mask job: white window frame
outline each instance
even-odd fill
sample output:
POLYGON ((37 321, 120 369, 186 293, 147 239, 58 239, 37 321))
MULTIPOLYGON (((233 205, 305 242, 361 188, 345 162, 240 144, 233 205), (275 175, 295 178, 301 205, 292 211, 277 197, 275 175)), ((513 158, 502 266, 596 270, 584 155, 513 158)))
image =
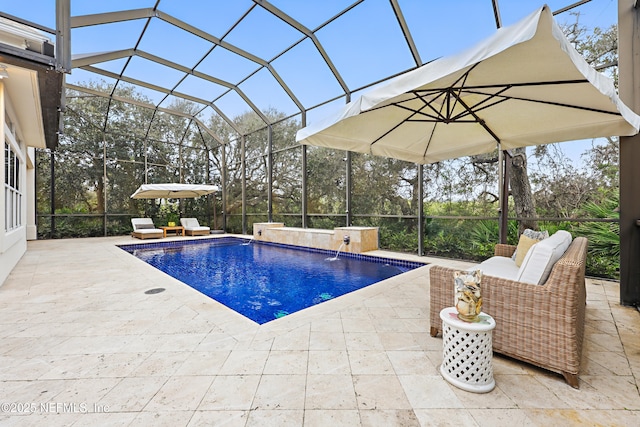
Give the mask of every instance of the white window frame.
POLYGON ((22 227, 22 204, 24 196, 24 183, 22 177, 23 171, 26 166, 26 162, 20 149, 20 145, 9 126, 5 122, 5 138, 3 150, 3 161, 5 170, 2 176, 5 196, 5 217, 4 226, 5 232, 10 232, 22 227), (7 176, 9 180, 7 183, 7 176))

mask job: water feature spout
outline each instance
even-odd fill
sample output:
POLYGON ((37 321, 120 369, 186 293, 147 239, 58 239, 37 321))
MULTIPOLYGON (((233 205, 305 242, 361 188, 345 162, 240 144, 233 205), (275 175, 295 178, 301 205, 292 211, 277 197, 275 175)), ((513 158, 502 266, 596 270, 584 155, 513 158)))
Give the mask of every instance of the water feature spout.
POLYGON ((336 252, 335 256, 333 257, 326 258, 326 260, 330 261, 334 261, 338 259, 338 256, 343 247, 344 247, 345 243, 343 241, 336 252))
MULTIPOLYGON (((251 242, 255 240, 255 236, 253 236, 246 242, 242 243, 242 245, 247 245, 251 244, 251 242)), ((262 235, 262 231, 260 228, 257 232, 257 235, 260 236, 262 235)))
POLYGON ((350 236, 348 235, 344 235, 343 239, 343 243, 346 245, 349 245, 350 241, 350 236))

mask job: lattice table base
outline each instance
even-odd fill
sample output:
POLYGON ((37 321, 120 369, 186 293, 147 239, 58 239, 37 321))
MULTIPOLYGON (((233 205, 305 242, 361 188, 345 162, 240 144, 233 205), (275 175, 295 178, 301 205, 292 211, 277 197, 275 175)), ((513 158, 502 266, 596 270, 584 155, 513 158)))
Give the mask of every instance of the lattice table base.
POLYGON ((441 311, 440 316, 443 321, 443 360, 440 371, 445 380, 461 389, 472 392, 483 393, 491 391, 496 386, 493 378, 492 359, 492 331, 495 327, 495 322, 492 317, 485 314, 480 314, 480 321, 471 323, 463 321, 457 318, 457 311, 453 308, 446 308, 441 311))

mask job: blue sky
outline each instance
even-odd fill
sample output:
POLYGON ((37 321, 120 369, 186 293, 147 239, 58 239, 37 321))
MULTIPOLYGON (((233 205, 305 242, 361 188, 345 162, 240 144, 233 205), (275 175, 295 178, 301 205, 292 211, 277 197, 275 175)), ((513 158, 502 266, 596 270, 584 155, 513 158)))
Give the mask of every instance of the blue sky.
MULTIPOLYGON (((311 41, 305 40, 280 57, 275 56, 303 38, 300 32, 257 7, 237 27, 232 26, 255 4, 249 0, 160 0, 159 10, 203 30, 269 62, 307 109, 344 92, 311 41)), ((315 33, 348 87, 351 91, 416 66, 401 32, 388 0, 364 0, 346 14, 315 33)), ((298 109, 270 73, 253 62, 222 48, 216 48, 207 56, 212 44, 159 19, 152 19, 139 45, 139 49, 214 76, 238 87, 251 98, 260 110, 273 107, 293 115, 298 109)), ((490 0, 398 0, 423 62, 458 52, 493 34, 496 27, 490 0)), ((125 75, 215 102, 231 118, 249 109, 248 105, 235 93, 222 86, 161 66, 135 56, 127 66, 125 75)), ((72 53, 79 54, 134 48, 146 19, 72 30, 72 53)), ((271 0, 272 4, 312 30, 354 3, 354 0, 271 0)), ((1 11, 51 28, 55 27, 55 0, 0 0, 1 11)), ((157 0, 71 0, 71 16, 153 7, 157 0)), ((580 23, 590 29, 596 27, 607 28, 617 22, 617 0, 592 0, 576 9, 580 14, 580 23)), ((513 24, 541 6, 543 2, 528 0, 499 0, 503 26, 513 24)), ((344 97, 308 113, 308 122, 318 119, 346 102, 344 97)), ((77 69, 67 76, 67 82, 77 84, 96 78, 95 74, 77 69)), ((174 99, 158 92, 143 88, 142 93, 153 102, 166 106, 174 99)), ((124 71, 125 59, 95 65, 117 75, 124 71)), ((577 1, 573 0, 556 0, 547 2, 553 12, 577 1)), ((589 143, 565 145, 574 159, 589 143)), ((568 12, 555 17, 560 24, 574 22, 576 17, 568 12)), ((203 109, 202 119, 211 113, 212 109, 203 109)))

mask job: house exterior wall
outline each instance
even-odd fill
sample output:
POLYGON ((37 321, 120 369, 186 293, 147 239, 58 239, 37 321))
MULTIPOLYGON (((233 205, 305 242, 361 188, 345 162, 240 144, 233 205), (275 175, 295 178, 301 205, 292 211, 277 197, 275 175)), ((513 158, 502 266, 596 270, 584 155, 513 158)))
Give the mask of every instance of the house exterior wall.
POLYGON ((28 207, 28 196, 34 197, 34 185, 29 186, 27 175, 34 175, 33 169, 35 152, 32 148, 31 158, 30 160, 26 142, 21 140, 21 126, 29 125, 19 123, 13 112, 13 105, 7 93, 4 81, 0 78, 0 139, 3 145, 0 154, 0 285, 4 283, 9 274, 27 250, 27 232, 28 226, 35 227, 35 202, 28 207), (16 173, 7 181, 14 168, 16 173), (32 211, 28 221, 27 213, 30 208, 32 211), (7 156, 7 149, 12 153, 7 156))
MULTIPOLYGON (((621 305, 640 307, 640 199, 638 195, 638 188, 640 180, 640 170, 638 166, 640 159, 640 135, 620 137, 620 153, 619 157, 620 177, 620 299, 621 305)), ((640 113, 640 17, 636 2, 631 0, 619 0, 618 5, 618 20, 619 44, 618 48, 619 64, 619 91, 622 101, 636 113, 640 113)))

